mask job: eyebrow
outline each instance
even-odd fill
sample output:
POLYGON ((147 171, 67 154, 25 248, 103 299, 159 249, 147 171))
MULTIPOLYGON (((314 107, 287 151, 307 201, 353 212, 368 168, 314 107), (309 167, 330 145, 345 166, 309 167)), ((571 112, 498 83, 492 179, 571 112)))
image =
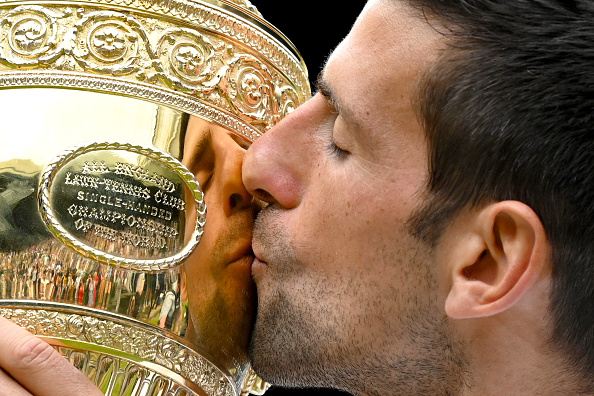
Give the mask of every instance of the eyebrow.
POLYGON ((328 102, 328 104, 332 107, 338 112, 342 107, 336 98, 334 92, 328 82, 324 79, 323 75, 323 71, 318 74, 316 82, 316 86, 317 92, 321 94, 328 102))
POLYGON ((203 132, 198 141, 194 146, 194 151, 192 157, 192 164, 200 163, 206 154, 209 149, 213 145, 211 144, 212 138, 212 133, 209 127, 209 129, 203 132))
POLYGON ((358 121, 351 110, 340 101, 335 92, 332 88, 331 84, 323 77, 323 71, 318 74, 316 84, 317 92, 321 94, 327 101, 330 106, 340 115, 348 121, 348 123, 353 125, 357 130, 361 130, 361 125, 358 121))

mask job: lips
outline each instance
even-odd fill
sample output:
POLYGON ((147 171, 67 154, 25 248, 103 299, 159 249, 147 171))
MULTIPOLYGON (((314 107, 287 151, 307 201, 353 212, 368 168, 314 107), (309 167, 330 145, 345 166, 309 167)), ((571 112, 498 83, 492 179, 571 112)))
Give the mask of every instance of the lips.
POLYGON ((251 243, 243 246, 231 255, 231 257, 229 261, 229 265, 232 264, 242 261, 247 260, 251 263, 254 257, 254 254, 251 247, 251 243))
POLYGON ((250 268, 254 260, 254 256, 250 254, 247 254, 232 261, 227 265, 228 267, 235 266, 239 266, 247 268, 250 268))
POLYGON ((250 264, 254 257, 254 253, 252 253, 252 249, 249 249, 249 250, 242 254, 235 255, 229 260, 229 264, 227 265, 235 264, 242 261, 249 260, 250 264))
POLYGON ((259 282, 262 278, 264 273, 268 266, 267 266, 266 262, 260 260, 256 257, 255 257, 251 265, 251 272, 252 278, 258 286, 259 282))

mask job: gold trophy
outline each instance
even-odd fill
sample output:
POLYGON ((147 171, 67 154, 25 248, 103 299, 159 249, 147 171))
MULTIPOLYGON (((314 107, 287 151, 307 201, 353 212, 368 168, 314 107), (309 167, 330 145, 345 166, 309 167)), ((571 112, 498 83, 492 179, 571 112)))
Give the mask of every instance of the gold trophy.
POLYGON ((249 368, 247 345, 255 308, 255 290, 250 278, 251 230, 258 207, 241 184, 241 162, 247 146, 311 96, 306 67, 293 45, 246 0, 48 0, 3 2, 0 6, 0 237, 0 314, 46 340, 82 371, 107 395, 232 396, 263 392, 266 387, 249 368))

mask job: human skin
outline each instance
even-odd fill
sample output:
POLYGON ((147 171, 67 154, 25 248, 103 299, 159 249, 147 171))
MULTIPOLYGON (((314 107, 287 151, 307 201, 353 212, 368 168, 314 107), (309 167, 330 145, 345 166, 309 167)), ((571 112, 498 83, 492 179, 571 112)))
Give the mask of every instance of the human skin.
MULTIPOLYGON (((259 207, 242 183, 241 172, 246 144, 225 129, 196 117, 190 117, 185 140, 183 162, 194 175, 204 192, 207 211, 204 233, 198 246, 184 263, 181 286, 182 300, 188 299, 189 321, 186 336, 192 343, 211 354, 217 363, 228 369, 238 368, 248 363, 247 350, 255 308, 255 287, 251 278, 250 266, 253 260, 251 245, 252 228, 259 207)), ((196 211, 191 208, 187 211, 194 217, 196 211)), ((193 225, 192 217, 188 222, 193 225)))
POLYGON ((428 147, 416 104, 418 84, 448 46, 440 32, 443 26, 400 1, 372 0, 368 3, 347 38, 332 53, 321 75, 320 92, 252 145, 244 160, 243 179, 249 192, 268 202, 255 223, 253 248, 256 258, 251 270, 258 290, 258 310, 249 353, 255 370, 268 382, 288 386, 336 387, 358 395, 429 395, 572 394, 571 380, 550 382, 563 370, 561 360, 548 344, 548 302, 550 287, 549 246, 540 219, 529 206, 517 201, 490 202, 458 212, 434 246, 413 235, 412 220, 428 199, 428 147))
POLYGON ((99 396, 104 395, 88 379, 82 372, 77 369, 51 346, 19 326, 0 316, 0 341, 3 351, 0 355, 0 395, 21 396, 33 395, 48 396, 59 394, 70 395, 78 395, 99 396))
POLYGON ((375 1, 366 7, 351 33, 334 51, 322 74, 322 91, 252 145, 244 162, 244 181, 249 191, 271 202, 258 217, 252 246, 257 257, 252 269, 258 290, 258 315, 253 337, 252 359, 255 369, 267 380, 285 385, 332 386, 349 389, 362 386, 391 388, 394 395, 402 384, 394 380, 391 372, 396 369, 409 376, 405 389, 412 394, 422 394, 444 377, 440 354, 448 353, 448 341, 439 307, 445 303, 435 292, 435 275, 426 264, 432 260, 428 248, 411 236, 406 223, 422 201, 427 179, 427 151, 423 131, 412 103, 417 83, 429 64, 436 58, 440 42, 431 27, 399 5, 375 1), (358 378, 347 378, 341 373, 358 371, 369 373, 364 385, 358 378), (334 144, 349 154, 341 154, 330 148, 334 144), (378 368, 378 361, 387 362, 378 368))

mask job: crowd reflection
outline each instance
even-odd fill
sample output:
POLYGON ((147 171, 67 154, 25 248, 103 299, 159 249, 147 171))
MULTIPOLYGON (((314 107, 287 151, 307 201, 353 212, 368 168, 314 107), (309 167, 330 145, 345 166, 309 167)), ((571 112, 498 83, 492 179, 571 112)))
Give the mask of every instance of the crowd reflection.
POLYGON ((180 281, 179 271, 172 271, 165 273, 148 273, 131 271, 103 265, 82 256, 55 240, 48 240, 23 252, 4 253, 0 255, 0 298, 50 301, 96 308, 127 315, 174 331, 182 336, 188 318, 182 305, 179 291, 175 291, 180 281), (163 303, 171 299, 168 295, 173 296, 175 304, 168 304, 168 320, 161 324, 159 320, 163 310, 163 303))

